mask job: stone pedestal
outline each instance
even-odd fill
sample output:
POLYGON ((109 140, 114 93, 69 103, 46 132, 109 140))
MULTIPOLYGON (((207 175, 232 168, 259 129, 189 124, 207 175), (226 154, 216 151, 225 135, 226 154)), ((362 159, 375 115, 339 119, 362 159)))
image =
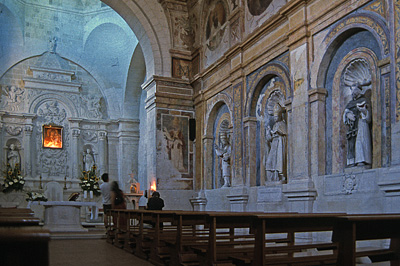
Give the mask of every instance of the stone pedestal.
POLYGON ((139 208, 139 201, 142 196, 143 196, 143 192, 139 192, 141 193, 125 193, 125 196, 129 199, 129 203, 133 203, 132 204, 133 209, 138 210, 139 208))
POLYGON ((45 225, 44 227, 52 232, 84 232, 89 231, 82 227, 81 223, 80 214, 80 210, 82 206, 92 207, 92 219, 97 219, 97 204, 94 202, 85 202, 63 201, 49 201, 47 202, 33 202, 32 204, 44 205, 45 209, 44 220, 45 225))
POLYGON ((200 191, 197 197, 190 199, 190 203, 191 203, 193 210, 194 211, 205 211, 206 209, 207 199, 206 199, 204 191, 200 191))
POLYGON ((384 192, 385 198, 385 213, 400 213, 400 182, 399 178, 400 172, 400 167, 396 167, 388 170, 382 174, 380 179, 378 183, 380 190, 384 192))
POLYGON ((232 212, 245 212, 247 208, 248 199, 249 197, 248 192, 246 187, 234 187, 236 188, 232 188, 230 192, 227 196, 230 202, 232 212))
POLYGON ((286 198, 288 202, 289 212, 309 213, 313 213, 313 205, 317 195, 317 192, 312 181, 307 179, 308 180, 297 180, 283 186, 283 194, 286 198))

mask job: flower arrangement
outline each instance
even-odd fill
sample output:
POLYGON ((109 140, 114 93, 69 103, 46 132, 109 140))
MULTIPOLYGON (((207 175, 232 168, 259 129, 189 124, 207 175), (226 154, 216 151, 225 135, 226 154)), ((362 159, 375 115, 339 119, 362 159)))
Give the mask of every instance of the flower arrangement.
POLYGON ((36 192, 27 192, 27 196, 26 201, 48 201, 47 197, 42 193, 36 192))
POLYGON ((22 191, 23 187, 24 187, 25 181, 21 173, 20 169, 19 164, 15 164, 15 166, 13 170, 10 165, 11 164, 7 164, 7 169, 4 173, 3 191, 4 193, 8 193, 14 191, 22 191))
POLYGON ((96 165, 93 165, 91 170, 89 171, 82 171, 82 177, 80 178, 80 182, 79 184, 81 187, 83 191, 93 191, 93 194, 96 196, 100 196, 101 194, 100 190, 99 183, 98 184, 99 179, 96 175, 96 169, 97 169, 96 165))

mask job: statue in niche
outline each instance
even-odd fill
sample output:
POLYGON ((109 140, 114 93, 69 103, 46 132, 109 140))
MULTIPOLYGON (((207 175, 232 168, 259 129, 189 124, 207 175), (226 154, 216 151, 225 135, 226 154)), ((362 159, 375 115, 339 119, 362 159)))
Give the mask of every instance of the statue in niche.
POLYGON ((15 167, 17 164, 20 165, 21 161, 20 155, 18 150, 16 150, 15 144, 10 144, 10 150, 8 152, 7 157, 8 163, 13 170, 15 169, 15 167))
POLYGON ((230 187, 231 167, 231 147, 227 132, 222 132, 220 135, 220 145, 219 147, 216 143, 215 146, 215 151, 217 155, 221 160, 222 172, 224 183, 222 187, 230 187))
POLYGON ((284 118, 284 109, 279 102, 275 102, 273 109, 273 117, 271 122, 273 123, 272 130, 270 126, 271 125, 267 125, 265 134, 266 142, 266 157, 265 161, 266 181, 272 182, 281 181, 285 179, 286 168, 287 144, 287 127, 286 122, 284 118))
POLYGON ((348 67, 346 68, 344 76, 344 84, 350 88, 351 94, 351 100, 346 105, 343 115, 343 121, 347 128, 346 136, 347 142, 347 166, 356 166, 371 165, 372 161, 372 155, 371 132, 370 126, 371 122, 371 109, 370 98, 367 92, 370 92, 370 88, 362 89, 371 85, 371 80, 368 63, 361 59, 357 59, 350 63, 348 67))
POLYGON ((91 150, 89 149, 87 149, 85 154, 85 151, 83 156, 84 170, 86 171, 90 171, 95 163, 93 155, 91 154, 91 150))

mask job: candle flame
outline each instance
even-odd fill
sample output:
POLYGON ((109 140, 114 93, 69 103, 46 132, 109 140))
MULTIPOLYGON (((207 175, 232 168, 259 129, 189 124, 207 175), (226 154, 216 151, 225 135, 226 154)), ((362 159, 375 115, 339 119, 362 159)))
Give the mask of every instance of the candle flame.
POLYGON ((156 183, 157 182, 153 181, 150 187, 151 192, 152 191, 156 191, 156 183))

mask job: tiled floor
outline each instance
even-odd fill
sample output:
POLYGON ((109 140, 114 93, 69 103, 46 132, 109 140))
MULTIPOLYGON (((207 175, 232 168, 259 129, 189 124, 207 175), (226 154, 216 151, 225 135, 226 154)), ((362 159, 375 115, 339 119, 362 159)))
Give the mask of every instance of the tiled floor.
POLYGON ((150 266, 152 264, 133 255, 106 242, 106 239, 94 239, 72 240, 56 240, 52 239, 49 244, 50 262, 50 266, 129 266, 150 266))

